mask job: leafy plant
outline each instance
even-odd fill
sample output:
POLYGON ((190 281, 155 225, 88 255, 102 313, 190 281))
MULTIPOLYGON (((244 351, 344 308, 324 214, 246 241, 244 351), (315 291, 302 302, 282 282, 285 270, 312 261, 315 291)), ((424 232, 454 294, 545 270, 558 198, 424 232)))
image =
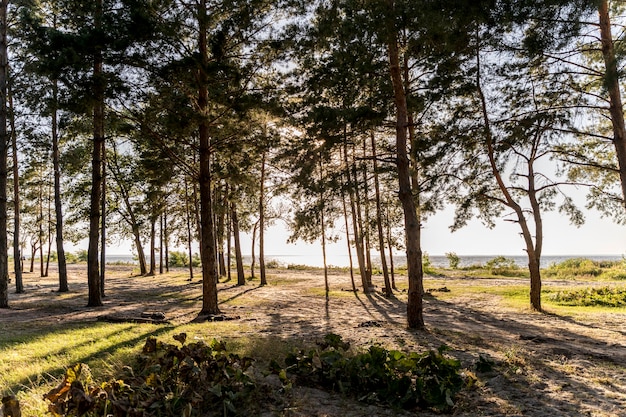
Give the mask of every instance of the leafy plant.
POLYGON ((284 381, 287 372, 295 373, 300 381, 351 395, 362 401, 374 403, 383 403, 404 408, 431 408, 443 411, 449 410, 454 404, 453 399, 463 386, 463 379, 460 374, 460 362, 443 354, 446 348, 442 346, 439 350, 422 353, 405 353, 395 350, 388 350, 379 346, 372 346, 364 353, 352 354, 347 353, 338 335, 330 335, 331 343, 324 343, 325 348, 306 351, 297 349, 285 358, 286 370, 281 370, 284 381))
POLYGON ((202 342, 185 345, 186 335, 182 333, 173 337, 183 345, 177 346, 160 342, 153 337, 149 338, 134 365, 125 367, 125 372, 116 379, 98 385, 93 383, 88 366, 80 363, 68 369, 63 381, 44 397, 51 402, 49 409, 55 417, 70 416, 100 416, 104 415, 127 416, 202 416, 214 413, 226 416, 237 412, 236 407, 255 385, 246 373, 253 360, 228 353, 224 343, 214 340, 208 345, 202 342))

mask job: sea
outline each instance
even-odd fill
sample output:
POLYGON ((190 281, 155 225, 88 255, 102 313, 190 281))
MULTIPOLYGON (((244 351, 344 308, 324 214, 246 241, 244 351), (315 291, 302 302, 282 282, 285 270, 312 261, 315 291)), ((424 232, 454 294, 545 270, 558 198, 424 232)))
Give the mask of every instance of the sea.
MULTIPOLYGON (((318 255, 265 255, 265 262, 268 263, 272 261, 282 267, 287 267, 291 265, 300 265, 314 267, 323 267, 323 259, 318 255)), ((460 259, 459 267, 465 267, 476 265, 483 265, 490 260, 498 256, 503 256, 512 260, 521 267, 526 267, 528 263, 527 257, 523 255, 458 255, 460 259)), ((620 261, 626 259, 623 255, 547 255, 542 257, 541 262, 541 267, 544 268, 554 264, 560 263, 568 259, 579 258, 584 258, 596 261, 620 261)), ((349 255, 337 255, 331 254, 327 256, 327 265, 337 267, 348 267, 350 263, 349 255)), ((138 263, 134 255, 117 254, 105 256, 107 263, 138 263)), ((447 257, 442 255, 428 255, 431 264, 436 267, 449 267, 449 261, 447 257)), ((400 267, 406 264, 406 256, 394 256, 394 267, 400 267)), ((372 258, 372 263, 376 266, 380 266, 380 257, 375 254, 372 258)), ((251 256, 244 256, 244 263, 248 265, 251 263, 251 256)), ((354 255, 352 264, 357 265, 357 260, 354 255)), ((258 256, 257 261, 258 266, 258 256)))

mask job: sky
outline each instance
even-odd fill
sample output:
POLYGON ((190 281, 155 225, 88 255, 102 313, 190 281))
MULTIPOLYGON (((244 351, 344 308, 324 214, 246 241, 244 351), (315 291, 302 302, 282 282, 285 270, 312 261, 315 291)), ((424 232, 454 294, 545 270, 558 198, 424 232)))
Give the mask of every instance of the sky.
MULTIPOLYGON (((444 255, 448 252, 454 252, 460 255, 502 255, 519 256, 524 255, 524 243, 519 233, 519 225, 499 219, 494 229, 488 229, 478 221, 473 221, 466 227, 455 232, 450 232, 449 227, 453 218, 453 209, 449 208, 428 219, 423 228, 422 235, 422 249, 433 256, 444 255)), ((570 225, 567 219, 556 212, 544 215, 544 255, 619 255, 626 254, 626 227, 614 224, 610 219, 602 219, 596 213, 588 212, 586 223, 579 228, 570 225)), ((310 244, 299 242, 292 244, 286 243, 289 233, 281 222, 266 232, 266 255, 278 255, 301 256, 308 254, 321 255, 320 243, 310 244)), ((329 245, 328 254, 347 256, 345 239, 329 245)), ((244 254, 250 254, 250 239, 247 235, 242 241, 244 254)))
MULTIPOLYGON (((423 226, 422 237, 422 250, 433 256, 444 255, 449 252, 467 256, 475 255, 490 256, 525 256, 523 240, 520 235, 519 225, 496 218, 496 228, 490 230, 477 220, 473 220, 465 227, 455 232, 448 230, 453 220, 454 209, 449 207, 429 218, 423 226)), ((626 255, 626 226, 617 225, 611 219, 601 218, 598 212, 585 210, 586 222, 581 228, 571 225, 566 217, 556 212, 544 213, 544 256, 569 255, 626 255)), ((278 222, 266 231, 266 256, 311 257, 321 259, 321 247, 319 242, 311 244, 302 242, 287 243, 289 232, 283 222, 278 222)), ((326 248, 332 263, 332 259, 347 258, 347 247, 344 238, 330 245, 326 248)), ((111 255, 117 254, 126 255, 132 252, 131 243, 125 242, 120 245, 107 246, 107 253, 111 255)), ((247 234, 242 234, 242 251, 245 256, 251 253, 251 237, 247 234)), ((87 247, 84 241, 78 247, 87 247)))

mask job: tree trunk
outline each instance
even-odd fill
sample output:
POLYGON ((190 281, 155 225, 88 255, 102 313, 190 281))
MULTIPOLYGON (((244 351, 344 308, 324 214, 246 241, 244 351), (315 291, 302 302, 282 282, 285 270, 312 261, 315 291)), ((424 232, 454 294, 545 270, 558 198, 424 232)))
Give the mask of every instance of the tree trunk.
POLYGON ((104 139, 102 142, 102 186, 101 209, 100 239, 101 240, 100 247, 100 289, 102 298, 106 297, 105 290, 105 281, 106 259, 106 195, 107 191, 106 174, 107 171, 106 166, 106 145, 104 139))
POLYGON ((357 291, 355 282, 353 266, 353 259, 352 254, 350 237, 348 219, 348 215, 345 194, 343 186, 341 189, 342 202, 344 219, 346 236, 347 248, 348 252, 349 264, 349 269, 352 287, 353 292, 357 291))
POLYGON ((251 278, 255 278, 256 255, 255 252, 256 241, 256 237, 258 226, 258 221, 254 226, 253 228, 251 240, 251 267, 250 265, 251 271, 251 278))
POLYGON ((117 150, 114 142, 113 141, 112 152, 112 156, 110 166, 110 170, 116 183, 117 183, 122 202, 127 211, 127 215, 123 217, 131 229, 135 246, 137 253, 139 266, 141 275, 146 275, 147 271, 145 255, 141 239, 140 227, 136 217, 135 212, 130 201, 130 196, 123 179, 119 171, 119 167, 117 161, 117 150))
POLYGON ((147 276, 154 276, 156 273, 156 244, 155 246, 156 240, 156 219, 153 215, 150 219, 150 266, 147 276))
MULTIPOLYGON (((328 269, 327 265, 326 244, 325 221, 325 199, 323 187, 320 192, 320 204, 321 202, 320 213, 321 239, 322 247, 323 265, 324 273, 325 293, 327 302, 329 298, 329 290, 328 269)), ((320 182, 323 181, 324 177, 321 154, 319 160, 320 182)))
MULTIPOLYGON (((223 209, 219 212, 217 228, 218 252, 218 257, 219 273, 220 277, 226 277, 226 268, 224 254, 224 248, 225 222, 226 214, 227 210, 223 209)), ((225 192, 223 196, 223 201, 227 201, 227 196, 225 192)), ((227 207, 227 203, 223 203, 222 207, 227 207)))
POLYGON ((363 143, 363 152, 362 169, 361 169, 363 177, 363 190, 365 198, 363 199, 364 215, 363 228, 364 244, 368 276, 368 282, 370 286, 373 286, 372 281, 372 273, 373 269, 371 255, 370 223, 369 187, 367 162, 367 140, 364 136, 363 143))
POLYGON ((52 122, 52 154, 54 177, 54 200, 56 225, 55 223, 57 257, 59 276, 59 292, 69 292, 66 260, 64 246, 63 226, 64 222, 62 209, 61 186, 60 158, 58 129, 58 116, 57 112, 58 92, 58 81, 53 79, 53 99, 52 122))
POLYGON ((169 273, 169 233, 167 219, 167 205, 165 205, 163 216, 163 222, 164 244, 164 252, 165 260, 164 258, 165 268, 166 272, 169 273))
MULTIPOLYGON (((522 207, 515 201, 504 181, 497 165, 490 120, 488 114, 486 101, 481 84, 480 59, 480 51, 477 51, 477 61, 476 84, 481 104, 481 108, 486 138, 486 148, 492 173, 500 190, 503 194, 506 206, 512 209, 516 214, 518 222, 522 231, 522 236, 525 242, 528 259, 531 285, 530 296, 531 308, 537 311, 542 311, 541 302, 541 292, 540 259, 541 243, 537 246, 533 241, 533 238, 528 226, 522 207)), ((531 205, 534 212, 536 231, 539 242, 542 242, 542 225, 539 208, 534 187, 533 159, 531 157, 528 168, 529 170, 528 177, 529 185, 528 194, 531 201, 531 205)))
POLYGON ((348 193, 350 205, 352 221, 354 243, 357 255, 362 286, 365 293, 369 293, 370 289, 367 279, 367 271, 365 265, 365 259, 362 244, 362 240, 360 239, 359 224, 357 220, 357 211, 354 193, 354 185, 352 181, 351 174, 352 167, 349 161, 348 155, 347 136, 345 132, 346 128, 344 125, 344 142, 343 146, 344 154, 343 153, 345 167, 346 179, 348 186, 348 193))
POLYGON ((355 212, 356 216, 355 220, 358 225, 359 234, 355 236, 355 242, 359 241, 356 249, 360 248, 362 258, 364 263, 363 270, 365 273, 365 286, 370 290, 372 286, 371 281, 371 266, 369 260, 369 254, 367 253, 369 249, 366 245, 365 235, 367 234, 367 228, 363 220, 361 202, 361 194, 359 184, 359 174, 356 161, 356 148, 353 144, 352 155, 352 176, 354 179, 354 190, 355 212))
POLYGON ((7 214, 8 209, 7 205, 8 157, 8 152, 9 138, 7 130, 7 109, 8 59, 7 24, 7 14, 8 0, 0 0, 0 308, 9 308, 8 291, 8 283, 9 279, 8 264, 7 214))
POLYGON ((201 117, 199 127, 199 150, 200 184, 201 252, 203 283, 203 301, 202 314, 220 314, 218 303, 217 290, 218 275, 216 261, 216 242, 214 236, 214 222, 212 210, 211 179, 210 165, 211 157, 209 127, 207 119, 208 107, 208 87, 207 76, 205 72, 208 67, 207 32, 206 0, 200 0, 198 6, 199 41, 198 45, 200 58, 199 79, 198 109, 201 117))
POLYGON ((16 294, 24 293, 22 267, 20 244, 20 230, 21 226, 20 215, 21 217, 20 208, 19 166, 17 144, 17 133, 15 125, 15 119, 13 103, 13 98, 11 92, 11 85, 9 84, 7 90, 9 92, 8 96, 10 112, 11 138, 13 171, 13 208, 14 212, 13 237, 14 271, 16 290, 16 294))
MULTIPOLYGON (((424 329, 423 310, 423 282, 422 253, 420 245, 421 233, 416 211, 410 179, 410 170, 407 149, 407 132, 408 118, 406 97, 402 80, 399 51, 394 21, 390 19, 388 29, 393 33, 389 35, 388 46, 389 69, 394 91, 394 102, 396 113, 396 137, 397 167, 399 186, 399 198, 403 207, 406 241, 408 276, 409 287, 408 292, 407 317, 408 327, 415 329, 424 329)), ((391 10, 395 9, 395 0, 388 0, 388 5, 391 10)))
POLYGON ((186 177, 184 181, 185 185, 185 204, 186 214, 187 236, 188 246, 189 268, 190 277, 189 275, 189 281, 193 280, 192 244, 193 239, 192 235, 191 220, 191 210, 189 200, 190 198, 188 190, 188 184, 186 177))
POLYGON ((385 293, 388 297, 392 295, 392 289, 388 271, 385 250, 385 241, 383 228, 382 211, 379 180, 378 175, 378 168, 376 144, 374 131, 372 131, 370 136, 372 153, 374 178, 376 209, 376 218, 378 237, 378 241, 385 288, 385 293))
POLYGON ((615 54, 614 44, 611 31, 611 25, 608 2, 607 0, 601 0, 598 7, 602 50, 606 70, 604 84, 609 94, 610 102, 609 111, 613 129, 613 143, 615 148, 617 159, 623 199, 624 204, 626 209, 626 127, 624 119, 624 111, 621 97, 619 71, 615 54))
POLYGON ((160 213, 162 214, 159 217, 160 224, 159 235, 159 274, 163 274, 164 270, 163 265, 163 260, 164 254, 163 249, 164 239, 163 235, 164 231, 164 213, 160 213))
POLYGON ((235 203, 231 201, 231 216, 233 228, 233 232, 235 248, 235 252, 237 271, 237 285, 245 285, 245 280, 243 260, 241 250, 239 225, 237 213, 235 203))
POLYGON ((260 278, 260 285, 267 285, 266 269, 265 264, 265 236, 264 232, 265 228, 265 188, 266 166, 266 151, 264 151, 262 155, 261 178, 261 183, 259 203, 259 256, 260 278))
MULTIPOLYGON (((102 195, 102 153, 104 138, 104 95, 105 91, 103 69, 103 59, 101 46, 96 46, 94 54, 93 77, 93 96, 94 100, 93 115, 93 140, 92 163, 92 179, 90 205, 90 218, 88 252, 88 306, 92 307, 103 306, 102 300, 99 264, 98 263, 100 227, 100 207, 102 195)), ((102 0, 96 0, 94 21, 96 30, 100 30, 102 26, 102 17, 103 11, 102 0)))

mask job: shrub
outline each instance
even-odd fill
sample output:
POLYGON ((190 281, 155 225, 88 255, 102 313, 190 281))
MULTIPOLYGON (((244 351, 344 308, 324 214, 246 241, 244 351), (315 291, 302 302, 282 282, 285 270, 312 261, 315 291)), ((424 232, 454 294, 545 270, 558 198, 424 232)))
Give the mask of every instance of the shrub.
POLYGON ((449 252, 445 254, 445 255, 448 260, 450 269, 458 269, 458 268, 460 264, 460 258, 456 253, 452 252, 449 252))
POLYGON ((422 264, 423 272, 426 274, 433 274, 437 271, 435 271, 429 256, 427 252, 424 252, 422 256, 422 264))
POLYGON ((371 345, 367 351, 356 354, 346 352, 347 347, 338 335, 328 334, 321 348, 308 351, 298 350, 288 355, 285 361, 287 368, 281 371, 275 362, 274 367, 283 381, 289 383, 287 372, 295 373, 301 381, 356 397, 360 400, 373 403, 383 403, 408 409, 417 407, 448 411, 454 404, 454 397, 462 389, 463 381, 460 372, 460 362, 443 354, 446 348, 442 347, 437 351, 431 351, 423 353, 405 353, 371 345))
POLYGON ((185 345, 185 333, 173 337, 181 343, 181 347, 160 342, 152 337, 147 340, 142 352, 133 366, 124 368, 124 374, 113 380, 100 384, 94 384, 87 365, 79 364, 68 369, 62 383, 43 397, 51 403, 49 408, 54 416, 102 416, 106 415, 125 416, 177 416, 232 415, 237 414, 236 405, 240 406, 254 385, 246 372, 252 363, 252 359, 228 353, 224 344, 215 340, 209 345, 202 342, 185 345))
POLYGON ((520 268, 513 259, 502 256, 498 256, 486 262, 485 267, 489 270, 491 274, 500 275, 514 275, 520 268))
POLYGON ((583 258, 572 258, 557 264, 553 263, 545 270, 545 275, 562 279, 571 279, 577 277, 582 277, 587 276, 596 277, 602 274, 602 269, 599 264, 591 260, 583 258))
MULTIPOLYGON (((189 258, 187 253, 178 251, 173 251, 169 253, 169 266, 176 267, 189 267, 189 258)), ((199 256, 196 252, 192 256, 192 267, 198 267, 202 264, 199 256)))

